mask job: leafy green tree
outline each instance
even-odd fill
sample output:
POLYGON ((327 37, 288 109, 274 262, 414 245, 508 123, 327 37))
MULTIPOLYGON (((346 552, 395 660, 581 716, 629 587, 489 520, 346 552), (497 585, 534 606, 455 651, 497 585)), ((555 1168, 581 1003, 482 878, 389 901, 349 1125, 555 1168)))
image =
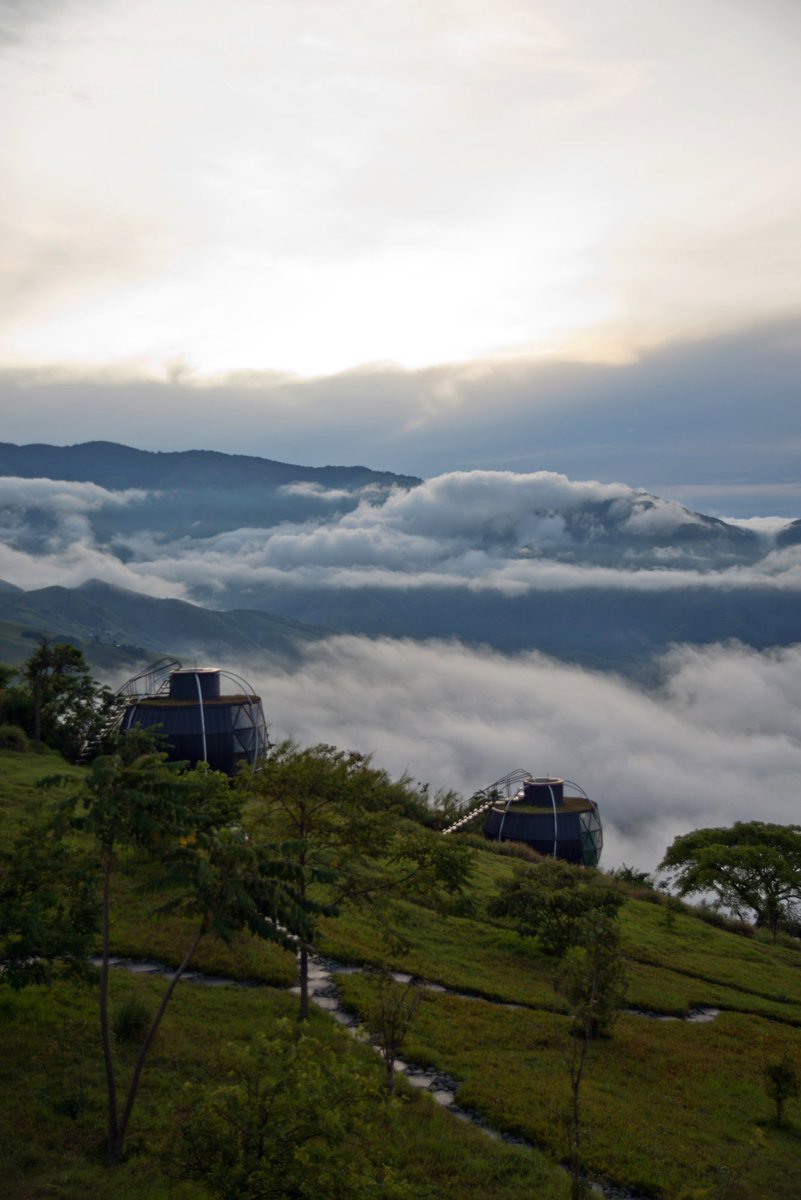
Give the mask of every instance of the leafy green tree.
POLYGON ((212 1089, 190 1084, 186 1089, 177 1149, 173 1151, 173 1166, 178 1174, 201 1180, 212 1196, 227 1200, 364 1200, 379 1196, 388 1200, 411 1200, 412 1193, 383 1162, 383 1148, 391 1136, 391 1115, 381 1101, 381 1093, 374 1070, 356 1055, 345 1033, 325 1043, 281 1021, 274 1037, 259 1035, 250 1047, 234 1053, 234 1065, 220 1085, 212 1089))
POLYGON ((87 739, 103 727, 113 699, 111 691, 93 680, 82 652, 73 645, 42 638, 37 649, 18 671, 20 683, 3 691, 0 707, 3 719, 20 725, 32 736, 73 759, 78 757, 87 739))
POLYGON ((574 1034, 591 1038, 608 1036, 625 998, 626 986, 626 972, 619 944, 619 931, 617 918, 599 910, 588 914, 583 925, 582 944, 570 946, 561 962, 556 979, 556 991, 566 1000, 574 1034))
MULTIPOLYGON (((256 801, 260 825, 271 837, 295 842, 297 858, 304 872, 299 889, 304 900, 313 892, 320 904, 319 912, 334 916, 344 904, 370 904, 374 912, 391 897, 433 898, 438 900, 460 896, 468 875, 472 856, 468 848, 411 823, 404 817, 403 784, 394 783, 364 755, 324 744, 302 749, 289 740, 273 749, 262 771, 246 785, 256 801)), ((299 949, 300 983, 299 1019, 306 1020, 309 1012, 308 961, 316 926, 311 937, 302 940, 299 949)))
POLYGON ((801 900, 801 826, 753 822, 738 822, 727 828, 704 828, 676 838, 664 856, 659 869, 669 872, 680 895, 709 892, 743 921, 754 917, 757 925, 767 928, 774 935, 792 915, 793 909, 801 900))
POLYGON ((489 916, 512 918, 521 936, 535 938, 544 953, 561 957, 571 946, 585 944, 587 922, 593 914, 601 914, 612 920, 623 902, 622 894, 600 872, 575 866, 558 859, 544 859, 535 866, 519 866, 512 876, 499 881, 496 894, 488 906, 489 916))
MULTIPOLYGON (((298 892, 303 870, 280 850, 249 838, 241 827, 241 800, 230 788, 228 778, 202 766, 188 771, 183 764, 167 763, 165 754, 153 750, 152 738, 139 730, 120 737, 115 753, 95 758, 84 785, 63 803, 60 814, 60 830, 78 829, 91 838, 98 853, 102 948, 99 995, 100 1026, 108 1102, 107 1154, 110 1165, 120 1161, 146 1058, 177 983, 189 965, 202 937, 212 931, 225 938, 242 929, 288 946, 309 933, 312 904, 298 892), (174 886, 172 899, 163 907, 184 912, 194 920, 194 930, 182 960, 169 983, 142 1042, 123 1104, 119 1105, 117 1077, 113 1053, 108 989, 111 940, 111 892, 121 851, 129 851, 161 866, 164 882, 174 886)), ((73 788, 75 779, 58 777, 43 782, 73 788)))
POLYGON ((774 1104, 776 1113, 776 1125, 782 1128, 783 1120, 784 1106, 787 1100, 797 1098, 801 1090, 801 1080, 795 1064, 786 1050, 779 1058, 772 1059, 765 1063, 763 1070, 763 1080, 768 1095, 774 1104))

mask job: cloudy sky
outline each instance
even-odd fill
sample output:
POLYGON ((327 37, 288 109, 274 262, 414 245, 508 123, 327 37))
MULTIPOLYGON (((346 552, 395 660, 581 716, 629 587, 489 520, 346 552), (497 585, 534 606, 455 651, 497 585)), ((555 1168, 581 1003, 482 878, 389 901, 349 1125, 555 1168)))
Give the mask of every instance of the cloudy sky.
POLYGON ((154 448, 210 447, 306 462, 355 461, 428 475, 454 468, 546 469, 652 487, 712 511, 798 515, 797 384, 801 346, 800 8, 791 0, 558 0, 168 0, 0 0, 0 236, 3 244, 0 310, 0 397, 5 441, 113 439, 154 448))

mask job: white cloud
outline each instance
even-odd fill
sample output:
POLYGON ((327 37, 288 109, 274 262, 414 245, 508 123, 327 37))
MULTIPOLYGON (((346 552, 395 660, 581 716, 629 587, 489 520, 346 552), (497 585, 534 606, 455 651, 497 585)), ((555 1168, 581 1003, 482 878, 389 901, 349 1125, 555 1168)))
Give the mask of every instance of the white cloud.
POLYGON ((204 372, 255 367, 316 372, 382 360, 421 364, 562 344, 576 355, 632 355, 645 342, 785 311, 798 303, 797 212, 801 176, 788 148, 797 136, 797 21, 792 7, 675 3, 631 5, 621 0, 527 0, 416 0, 393 4, 348 0, 319 3, 194 0, 82 3, 35 5, 43 19, 13 32, 23 43, 6 56, 1 109, 6 218, 18 248, 9 268, 14 288, 4 350, 15 362, 136 362, 157 373, 180 359, 204 372))
POLYGON ((663 690, 650 693, 619 678, 563 665, 535 653, 509 657, 452 643, 425 643, 340 637, 313 646, 301 670, 255 675, 274 738, 290 735, 305 743, 328 742, 374 754, 376 762, 396 774, 408 770, 415 779, 470 794, 516 767, 566 776, 582 785, 601 806, 606 832, 605 866, 627 863, 652 870, 675 835, 696 827, 753 819, 789 823, 798 821, 798 784, 801 768, 801 645, 763 654, 739 647, 675 648, 666 659, 667 678, 663 690))
POLYGON ((45 558, 6 560, 14 583, 44 578, 68 584, 92 577, 154 592, 160 579, 165 593, 190 596, 194 587, 214 591, 223 606, 227 590, 279 585, 355 589, 367 586, 388 589, 460 588, 509 595, 580 588, 625 588, 648 592, 689 587, 801 589, 801 546, 775 550, 771 541, 755 541, 751 549, 717 544, 720 526, 699 517, 672 500, 665 501, 617 483, 572 480, 552 472, 523 473, 476 471, 440 475, 408 491, 398 489, 377 498, 373 488, 351 512, 325 512, 309 522, 234 529, 206 538, 176 537, 141 529, 114 535, 108 548, 95 542, 91 516, 110 505, 129 507, 148 497, 143 491, 112 492, 92 484, 0 478, 0 526, 9 548, 45 558), (695 536, 686 544, 681 537, 688 529, 695 536))

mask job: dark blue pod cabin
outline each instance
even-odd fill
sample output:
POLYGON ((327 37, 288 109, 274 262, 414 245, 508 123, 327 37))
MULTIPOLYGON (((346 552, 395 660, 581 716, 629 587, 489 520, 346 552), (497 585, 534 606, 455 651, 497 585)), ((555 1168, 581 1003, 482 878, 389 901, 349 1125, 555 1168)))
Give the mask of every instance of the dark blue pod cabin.
POLYGON ((242 763, 252 764, 264 754, 267 744, 267 728, 260 698, 245 681, 232 673, 215 668, 178 669, 165 674, 151 671, 126 685, 128 693, 120 724, 123 733, 138 725, 145 729, 156 729, 167 738, 169 759, 173 761, 208 762, 211 767, 230 775, 235 774, 242 763), (232 681, 238 691, 222 694, 222 678, 232 681), (140 693, 136 687, 144 679, 146 690, 140 693))
POLYGON ((491 840, 524 842, 542 855, 556 857, 578 865, 597 866, 603 843, 602 827, 598 807, 577 785, 571 784, 581 795, 566 795, 564 780, 550 777, 537 778, 527 777, 516 793, 490 807, 484 827, 484 836, 491 840))

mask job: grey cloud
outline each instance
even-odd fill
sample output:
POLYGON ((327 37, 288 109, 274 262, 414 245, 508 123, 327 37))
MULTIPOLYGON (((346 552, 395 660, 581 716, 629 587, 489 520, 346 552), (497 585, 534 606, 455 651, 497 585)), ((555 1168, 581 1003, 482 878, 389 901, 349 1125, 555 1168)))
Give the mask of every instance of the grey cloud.
POLYGON ((797 384, 801 363, 801 322, 790 320, 643 353, 639 361, 617 366, 524 360, 471 362, 409 372, 381 365, 310 381, 253 373, 201 385, 188 379, 167 383, 132 379, 120 371, 81 377, 57 371, 5 372, 0 378, 0 405, 6 410, 5 436, 17 441, 38 440, 44 427, 55 442, 106 436, 155 449, 186 448, 189 428, 192 444, 310 463, 369 462, 373 467, 427 475, 461 468, 548 470, 609 482, 620 481, 670 495, 703 509, 750 516, 759 511, 796 516, 799 506, 797 384))

